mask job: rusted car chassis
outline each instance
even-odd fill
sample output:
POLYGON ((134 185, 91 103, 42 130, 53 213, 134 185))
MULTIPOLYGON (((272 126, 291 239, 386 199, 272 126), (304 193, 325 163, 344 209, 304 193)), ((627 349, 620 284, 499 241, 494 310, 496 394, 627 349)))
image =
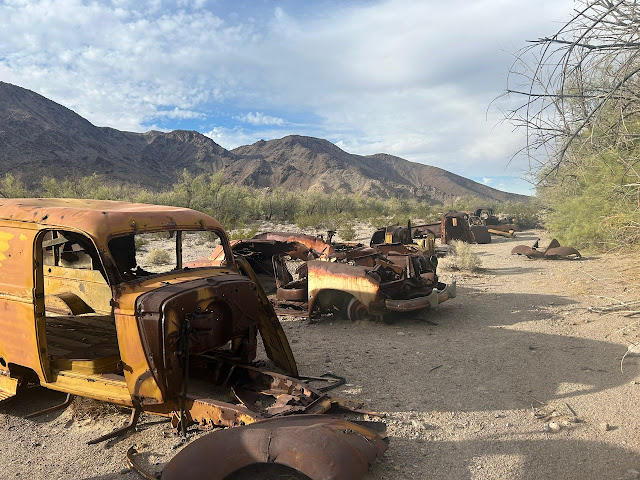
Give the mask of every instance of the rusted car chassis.
POLYGON ((224 230, 215 219, 191 209, 105 201, 58 199, 0 200, 0 401, 14 397, 29 384, 104 401, 132 408, 131 422, 126 426, 94 441, 109 439, 133 427, 143 411, 169 418, 179 432, 193 426, 207 430, 225 426, 247 428, 241 436, 222 429, 194 441, 185 451, 199 451, 195 458, 185 453, 169 461, 162 478, 200 479, 198 469, 208 472, 207 478, 222 479, 235 469, 275 462, 307 474, 311 479, 350 478, 351 472, 360 472, 386 449, 385 435, 362 426, 316 416, 335 406, 358 410, 362 405, 337 400, 299 379, 295 359, 274 311, 248 262, 241 257, 235 260, 224 230), (216 243, 226 256, 220 265, 188 266, 184 258, 191 239, 200 234, 216 243), (267 355, 284 375, 254 367, 259 333, 267 355), (312 453, 338 438, 354 448, 326 451, 327 464, 317 464, 312 453), (255 456, 262 448, 266 431, 274 446, 265 457, 255 456), (226 447, 235 449, 233 464, 223 460, 226 447), (152 253, 162 250, 162 262, 152 262, 152 253), (301 430, 308 427, 316 434, 302 439, 301 430), (312 414, 303 420, 289 414, 312 414), (262 422, 269 426, 248 428, 262 422))
MULTIPOLYGON (((456 296, 455 278, 449 286, 439 281, 436 271, 438 261, 435 255, 428 255, 416 247, 399 244, 385 244, 368 247, 352 244, 329 244, 317 238, 303 235, 268 232, 247 240, 232 242, 232 248, 236 257, 241 255, 251 263, 255 271, 264 273, 275 278, 273 301, 280 313, 295 314, 302 312, 313 317, 328 313, 340 312, 352 320, 371 318, 381 318, 391 312, 410 312, 433 307, 456 296)), ((217 264, 223 261, 224 253, 218 247, 207 261, 217 264)))

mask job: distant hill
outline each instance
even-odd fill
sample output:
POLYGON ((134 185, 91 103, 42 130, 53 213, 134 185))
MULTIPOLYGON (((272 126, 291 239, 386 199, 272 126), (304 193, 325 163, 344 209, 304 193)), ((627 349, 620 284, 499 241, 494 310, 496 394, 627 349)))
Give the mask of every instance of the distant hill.
POLYGON ((186 131, 134 133, 108 128, 99 128, 70 110, 34 92, 0 81, 0 174, 19 172, 24 182, 32 185, 46 175, 58 179, 95 174, 104 174, 115 180, 155 187, 173 184, 184 168, 196 172, 214 172, 221 168, 231 154, 207 137, 196 132, 186 131))
POLYGON ((245 185, 275 187, 279 186, 289 189, 316 190, 326 192, 360 193, 371 196, 404 198, 411 197, 443 203, 449 202, 459 197, 472 196, 487 200, 508 201, 525 201, 528 197, 501 191, 433 166, 420 164, 387 154, 379 154, 364 156, 349 154, 326 140, 303 136, 291 135, 281 139, 257 142, 251 145, 239 147, 230 152, 244 159, 227 166, 225 172, 245 185))
POLYGON ((179 130, 166 133, 155 131, 144 133, 123 132, 115 129, 95 126, 72 111, 34 92, 0 81, 0 175, 10 172, 19 175, 24 182, 33 186, 44 176, 65 179, 97 173, 118 181, 156 188, 171 187, 185 169, 194 174, 213 173, 223 169, 226 178, 235 183, 247 186, 349 193, 359 192, 369 196, 411 198, 434 202, 448 202, 462 196, 474 196, 484 200, 521 201, 529 197, 500 191, 438 168, 412 162, 386 154, 364 156, 349 154, 326 140, 294 135, 275 140, 261 141, 229 151, 198 132, 179 130))

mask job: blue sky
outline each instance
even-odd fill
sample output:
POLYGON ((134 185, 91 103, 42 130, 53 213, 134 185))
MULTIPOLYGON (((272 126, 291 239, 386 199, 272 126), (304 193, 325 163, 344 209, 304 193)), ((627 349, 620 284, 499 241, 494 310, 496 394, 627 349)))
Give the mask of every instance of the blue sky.
POLYGON ((447 2, 408 0, 378 1, 263 1, 190 0, 164 1, 0 0, 0 79, 37 92, 72 109, 96 125, 132 131, 191 129, 201 132, 228 149, 258 141, 298 134, 325 138, 352 154, 390 153, 416 162, 434 165, 503 190, 529 194, 529 184, 519 179, 529 167, 526 158, 510 158, 524 144, 522 134, 499 122, 506 100, 489 105, 504 91, 513 53, 528 40, 551 34, 572 14, 573 0, 541 0, 533 3, 520 0, 451 0, 447 2))

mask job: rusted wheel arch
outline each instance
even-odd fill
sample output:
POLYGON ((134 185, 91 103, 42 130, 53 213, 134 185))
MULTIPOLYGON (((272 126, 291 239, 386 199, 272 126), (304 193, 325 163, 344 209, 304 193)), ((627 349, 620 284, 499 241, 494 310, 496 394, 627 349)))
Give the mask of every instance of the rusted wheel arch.
POLYGON ((325 415, 295 415, 286 417, 275 417, 241 427, 216 431, 196 439, 179 452, 163 469, 161 480, 228 480, 238 471, 265 463, 276 463, 292 469, 314 480, 343 479, 356 480, 363 476, 374 461, 386 451, 388 443, 384 426, 378 425, 374 422, 352 422, 325 415))
POLYGON ((318 292, 310 299, 309 312, 313 314, 328 313, 334 313, 337 311, 346 314, 346 307, 351 295, 341 290, 327 289, 323 289, 318 292))

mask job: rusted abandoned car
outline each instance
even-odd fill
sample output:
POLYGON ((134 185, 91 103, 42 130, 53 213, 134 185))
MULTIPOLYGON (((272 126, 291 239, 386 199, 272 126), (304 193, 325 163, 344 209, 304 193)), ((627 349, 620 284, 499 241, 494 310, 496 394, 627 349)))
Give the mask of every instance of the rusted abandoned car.
POLYGON ((501 234, 498 232, 515 232, 519 230, 518 226, 513 223, 513 219, 501 218, 495 215, 493 208, 485 206, 474 207, 473 212, 468 212, 470 225, 485 226, 489 228, 492 234, 499 235, 501 234))
POLYGON ((209 215, 183 208, 105 201, 62 199, 13 199, 0 202, 0 401, 19 395, 21 388, 30 383, 69 394, 66 404, 76 394, 132 408, 130 424, 94 441, 103 441, 134 427, 142 411, 167 417, 183 434, 190 425, 202 428, 251 426, 241 436, 222 429, 193 441, 164 468, 162 479, 200 479, 197 469, 208 472, 206 478, 223 479, 232 472, 254 464, 278 463, 314 478, 357 478, 386 448, 385 436, 362 425, 317 415, 286 417, 290 413, 322 414, 339 402, 299 379, 295 360, 285 335, 249 264, 241 258, 235 261, 223 227, 209 215), (218 266, 186 267, 186 252, 202 236, 225 252, 225 261, 218 266), (262 338, 267 356, 286 374, 268 372, 251 365, 256 356, 258 332, 262 338), (265 434, 272 443, 263 449, 265 434), (324 448, 329 443, 345 447, 324 448), (313 430, 311 438, 301 432, 313 430))
MULTIPOLYGON (((436 271, 438 261, 435 255, 425 255, 418 248, 400 244, 384 244, 373 247, 343 244, 329 244, 318 238, 307 235, 269 232, 233 244, 234 254, 243 256, 255 266, 255 270, 275 277, 275 294, 272 298, 280 313, 289 314, 300 312, 313 317, 326 313, 340 312, 353 321, 369 318, 383 318, 388 312, 409 312, 433 307, 457 295, 455 279, 448 285, 439 281, 436 271)), ((217 247, 206 261, 215 264, 223 262, 226 254, 221 248, 217 247)))
POLYGON ((370 244, 372 246, 384 243, 396 243, 409 244, 416 243, 423 247, 429 247, 431 238, 440 238, 440 245, 447 245, 453 240, 459 240, 469 243, 491 243, 491 237, 486 226, 470 224, 470 219, 468 213, 452 210, 442 215, 440 221, 436 223, 412 225, 410 221, 406 228, 398 225, 393 225, 376 230, 372 236, 370 244))

